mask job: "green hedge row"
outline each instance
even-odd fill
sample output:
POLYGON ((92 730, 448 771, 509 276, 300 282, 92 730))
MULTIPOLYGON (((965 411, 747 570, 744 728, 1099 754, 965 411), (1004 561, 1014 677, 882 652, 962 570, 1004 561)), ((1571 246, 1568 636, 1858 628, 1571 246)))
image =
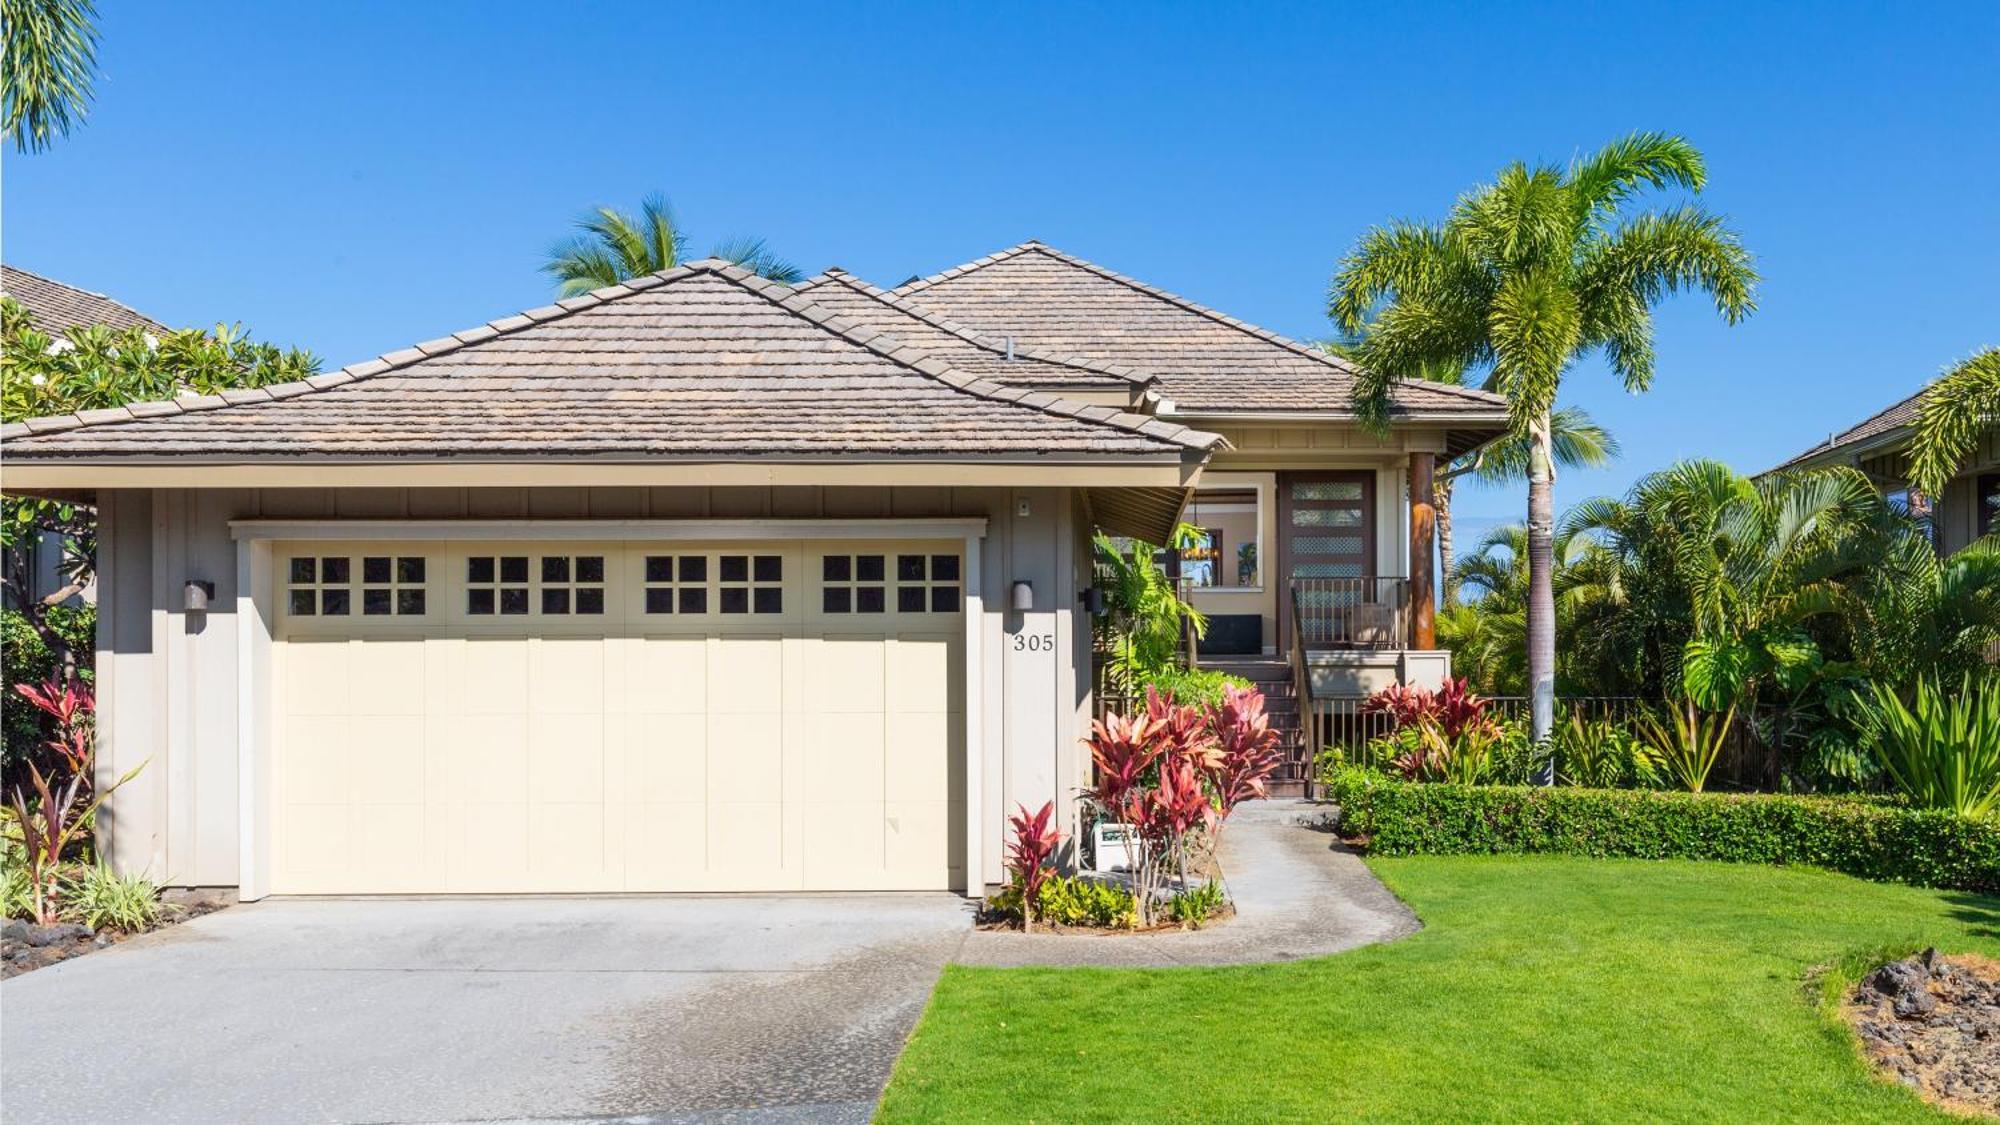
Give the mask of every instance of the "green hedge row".
POLYGON ((1409 782, 1357 769, 1335 771, 1328 779, 1328 797, 1340 806, 1342 832, 1364 838, 1370 852, 1385 855, 1550 853, 1599 857, 1667 858, 1816 866, 1864 878, 2000 894, 2000 825, 1963 819, 1947 812, 1904 808, 1867 800, 1771 795, 1466 785, 1409 782))

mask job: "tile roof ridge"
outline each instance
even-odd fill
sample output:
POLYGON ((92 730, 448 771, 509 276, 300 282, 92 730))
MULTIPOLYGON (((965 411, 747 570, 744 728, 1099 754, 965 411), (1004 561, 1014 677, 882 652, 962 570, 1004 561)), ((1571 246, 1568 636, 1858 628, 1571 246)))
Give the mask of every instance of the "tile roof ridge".
MULTIPOLYGON (((1009 350, 1008 337, 978 330, 883 288, 836 266, 831 266, 796 287, 801 294, 828 284, 838 284, 994 354, 1006 355, 1009 350)), ((1130 366, 1072 354, 1057 354, 1015 343, 1011 351, 1015 357, 1117 378, 1142 388, 1158 382, 1158 376, 1130 366)))
MULTIPOLYGON (((1148 415, 1120 411, 1025 388, 1010 387, 993 380, 964 373, 889 334, 854 322, 852 318, 813 302, 809 294, 769 282, 768 288, 785 290, 781 297, 734 276, 729 279, 832 334, 971 397, 1034 408, 1046 414, 1143 435, 1170 444, 1199 451, 1228 446, 1224 437, 1148 415)), ((716 271, 727 278, 731 271, 716 271)))
MULTIPOLYGON (((1351 362, 1304 343, 1056 248, 1040 241, 1032 239, 959 266, 898 287, 894 291, 898 296, 918 292, 933 285, 1027 253, 1038 253, 1127 287, 1141 293, 1333 367, 1351 376, 1360 372, 1351 362)), ((1505 404, 1505 397, 1491 392, 1457 385, 1405 379, 1398 381, 1404 384, 1418 384, 1488 404, 1505 404)))
POLYGON ((161 400, 147 400, 78 413, 32 418, 0 426, 0 440, 113 424, 162 415, 192 412, 224 406, 276 400, 329 390, 389 373, 429 358, 554 320, 702 272, 725 274, 722 259, 704 259, 695 263, 675 266, 502 317, 434 339, 291 382, 230 390, 218 395, 186 396, 161 400))

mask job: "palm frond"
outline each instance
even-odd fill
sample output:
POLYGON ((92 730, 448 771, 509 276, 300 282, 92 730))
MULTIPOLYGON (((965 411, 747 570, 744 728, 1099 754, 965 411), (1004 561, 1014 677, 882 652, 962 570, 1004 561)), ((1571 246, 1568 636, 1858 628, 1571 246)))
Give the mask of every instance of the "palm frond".
POLYGON ((727 260, 748 269, 762 277, 787 285, 796 285, 805 278, 803 271, 794 264, 779 257, 770 249, 763 238, 751 236, 734 236, 717 244, 711 252, 712 256, 727 260))
POLYGON ((1590 212, 1611 211, 1642 187, 1661 189, 1673 186, 1699 192, 1706 184, 1706 171, 1704 157, 1683 137, 1657 132, 1635 132, 1610 143, 1588 157, 1573 163, 1568 177, 1580 204, 1590 212))
POLYGON ((4 23, 4 46, 0 48, 0 105, 4 105, 4 134, 21 153, 41 152, 76 128, 88 113, 96 70, 97 14, 93 0, 5 0, 0 5, 0 23, 4 23))
POLYGON ((1937 496, 1976 446, 1978 440, 2000 414, 2000 348, 1989 348, 1956 365, 1926 390, 1919 405, 1910 450, 1912 484, 1927 493, 1937 496))

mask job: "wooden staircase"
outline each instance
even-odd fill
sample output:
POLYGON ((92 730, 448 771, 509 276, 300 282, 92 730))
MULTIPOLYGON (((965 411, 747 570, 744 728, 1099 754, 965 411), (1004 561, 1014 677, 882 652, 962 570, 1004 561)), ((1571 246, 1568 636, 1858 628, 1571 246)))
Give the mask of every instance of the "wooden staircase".
POLYGON ((1308 761, 1301 714, 1291 665, 1286 661, 1274 658, 1230 657, 1209 656, 1202 659, 1201 668, 1218 671, 1250 681, 1265 695, 1267 713, 1272 729, 1280 732, 1283 763, 1267 785, 1270 797, 1309 797, 1312 763, 1308 761))

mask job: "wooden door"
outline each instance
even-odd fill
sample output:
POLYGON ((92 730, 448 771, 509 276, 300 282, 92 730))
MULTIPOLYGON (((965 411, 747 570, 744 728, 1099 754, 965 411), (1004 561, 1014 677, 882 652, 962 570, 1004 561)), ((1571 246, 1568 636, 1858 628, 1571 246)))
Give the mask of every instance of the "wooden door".
POLYGON ((1361 591, 1365 583, 1351 581, 1345 590, 1324 580, 1371 580, 1376 574, 1375 473, 1365 470, 1313 472, 1287 472, 1278 474, 1279 522, 1278 532, 1279 632, 1280 653, 1290 650, 1294 592, 1300 579, 1306 582, 1299 607, 1301 616, 1326 621, 1361 591))

